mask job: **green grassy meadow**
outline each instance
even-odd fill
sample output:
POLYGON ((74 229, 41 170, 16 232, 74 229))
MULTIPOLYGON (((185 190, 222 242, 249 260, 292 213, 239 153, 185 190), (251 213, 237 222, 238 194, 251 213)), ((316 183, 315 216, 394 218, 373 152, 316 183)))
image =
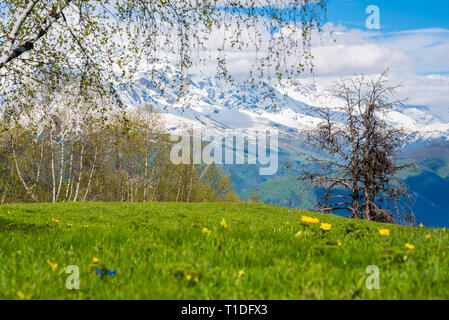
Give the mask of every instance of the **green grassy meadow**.
POLYGON ((0 299, 431 299, 449 299, 449 232, 442 230, 385 225, 265 205, 240 203, 214 203, 190 204, 168 203, 136 204, 126 203, 72 203, 68 204, 0 205, 0 299), (76 265, 80 272, 80 290, 67 290, 66 285, 66 266, 76 265), (364 272, 371 264, 380 268, 380 290, 367 290, 365 283, 369 275, 364 272), (303 215, 317 218, 332 225, 331 231, 320 231, 320 225, 300 222, 303 215), (380 236, 379 229, 390 229, 390 236, 380 236), (412 250, 405 247, 406 242, 416 247, 412 250), (117 272, 107 276, 108 270, 117 272))

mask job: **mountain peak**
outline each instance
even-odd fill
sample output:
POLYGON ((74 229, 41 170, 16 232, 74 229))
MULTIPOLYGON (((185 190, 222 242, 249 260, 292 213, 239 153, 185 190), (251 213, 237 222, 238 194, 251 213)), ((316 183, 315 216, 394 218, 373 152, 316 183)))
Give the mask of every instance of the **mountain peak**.
MULTIPOLYGON (((140 73, 134 82, 120 85, 122 100, 130 107, 138 107, 144 104, 152 104, 162 114, 168 128, 199 127, 212 131, 220 131, 225 128, 232 129, 254 129, 258 128, 275 129, 286 135, 299 134, 303 131, 312 128, 322 121, 309 111, 314 108, 332 108, 342 103, 332 97, 322 88, 314 83, 306 85, 293 85, 283 82, 272 86, 266 83, 249 84, 244 82, 233 82, 217 79, 213 77, 187 76, 168 63, 158 62, 152 68, 140 73)), ((396 106, 388 115, 388 120, 394 125, 405 129, 409 134, 409 140, 410 144, 422 145, 437 141, 449 141, 449 124, 442 121, 425 106, 396 106)))

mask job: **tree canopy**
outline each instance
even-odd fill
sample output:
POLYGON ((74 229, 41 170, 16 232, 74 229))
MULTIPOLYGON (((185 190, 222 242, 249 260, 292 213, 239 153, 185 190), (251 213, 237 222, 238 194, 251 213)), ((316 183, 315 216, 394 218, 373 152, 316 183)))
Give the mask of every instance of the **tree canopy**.
POLYGON ((32 86, 34 82, 43 80, 35 75, 37 71, 51 73, 57 80, 75 75, 81 87, 94 87, 103 92, 113 93, 113 85, 116 81, 131 78, 139 67, 151 65, 153 59, 168 59, 184 72, 196 66, 214 67, 218 76, 229 78, 227 63, 229 52, 243 52, 253 64, 248 76, 251 82, 260 79, 294 79, 297 75, 313 65, 310 44, 312 32, 321 29, 326 13, 326 0, 265 0, 261 1, 247 0, 234 1, 230 0, 4 0, 0 5, 0 74, 2 95, 6 97, 8 90, 14 90, 26 83, 32 86))

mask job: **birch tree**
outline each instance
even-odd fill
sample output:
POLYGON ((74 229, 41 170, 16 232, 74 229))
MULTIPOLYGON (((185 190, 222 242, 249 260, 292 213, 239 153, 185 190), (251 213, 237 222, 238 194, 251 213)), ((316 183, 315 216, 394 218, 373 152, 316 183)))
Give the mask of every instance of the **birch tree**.
MULTIPOLYGON (((0 75, 2 95, 24 93, 26 83, 29 91, 37 80, 35 72, 47 66, 52 66, 51 74, 60 80, 73 74, 80 76, 77 80, 81 87, 95 87, 99 92, 115 95, 114 84, 131 78, 139 67, 150 65, 156 59, 168 59, 185 74, 193 67, 205 66, 215 68, 218 77, 229 78, 227 58, 228 52, 249 52, 253 67, 248 77, 253 82, 258 79, 296 79, 298 75, 313 66, 313 58, 310 51, 311 37, 315 30, 321 31, 321 27, 325 21, 327 0, 266 0, 262 1, 246 0, 236 1, 228 0, 56 0, 5 0, 0 3, 0 75)), ((184 84, 181 80, 177 85, 182 92, 184 84)))

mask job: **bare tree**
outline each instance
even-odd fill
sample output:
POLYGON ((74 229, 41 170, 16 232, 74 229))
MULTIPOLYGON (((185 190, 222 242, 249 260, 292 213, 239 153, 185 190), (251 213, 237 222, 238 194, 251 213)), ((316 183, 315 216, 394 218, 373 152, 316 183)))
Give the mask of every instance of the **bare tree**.
POLYGON ((411 203, 411 197, 407 192, 407 186, 397 177, 400 171, 412 167, 412 164, 398 164, 396 160, 398 152, 405 142, 405 132, 389 124, 387 120, 388 113, 393 107, 403 102, 390 99, 396 88, 388 85, 387 71, 374 80, 359 76, 347 81, 342 80, 336 84, 332 94, 336 105, 325 108, 317 108, 313 111, 324 120, 314 129, 307 133, 307 142, 320 152, 306 155, 312 168, 301 170, 302 174, 299 179, 313 184, 325 190, 318 202, 318 210, 326 212, 342 210, 352 212, 352 218, 391 223, 400 221, 415 222, 411 203))

